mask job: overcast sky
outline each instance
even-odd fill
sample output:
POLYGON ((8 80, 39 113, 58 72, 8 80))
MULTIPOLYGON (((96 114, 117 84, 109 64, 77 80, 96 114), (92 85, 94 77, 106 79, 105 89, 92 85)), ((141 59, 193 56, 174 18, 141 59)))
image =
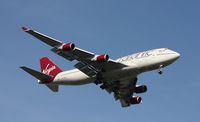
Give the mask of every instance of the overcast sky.
POLYGON ((145 122, 189 122, 187 121, 199 122, 200 118, 200 87, 199 66, 200 58, 199 54, 200 50, 200 2, 197 0, 56 0, 1 0, 0 7, 0 57, 0 65, 1 69, 0 74, 1 78, 0 93, 0 121, 3 122, 58 122, 84 122, 101 122, 108 121, 120 122, 124 121, 145 122), (20 30, 22 26, 27 26, 33 29, 53 37, 64 42, 73 42, 79 47, 98 54, 108 53, 112 59, 116 59, 125 55, 156 48, 167 47, 180 53, 181 57, 177 62, 164 69, 164 75, 158 75, 156 71, 145 73, 139 76, 138 84, 146 84, 148 87, 148 92, 143 94, 138 94, 144 99, 141 104, 132 106, 128 108, 121 108, 120 103, 114 100, 113 96, 102 90, 97 86, 92 84, 81 86, 61 86, 59 93, 54 93, 44 86, 37 84, 37 80, 20 69, 19 66, 26 65, 39 71, 39 59, 44 56, 48 56, 53 61, 64 70, 72 69, 75 62, 70 62, 49 51, 52 48, 20 30))

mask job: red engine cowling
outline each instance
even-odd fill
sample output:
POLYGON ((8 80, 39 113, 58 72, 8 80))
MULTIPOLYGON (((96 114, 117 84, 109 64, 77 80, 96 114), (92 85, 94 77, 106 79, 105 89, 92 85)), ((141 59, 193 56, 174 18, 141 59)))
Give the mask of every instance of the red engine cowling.
POLYGON ((137 104, 141 103, 142 99, 142 98, 138 96, 134 96, 130 99, 130 103, 133 104, 137 104))
POLYGON ((106 54, 104 54, 96 57, 96 61, 101 62, 105 62, 109 60, 109 56, 106 54))
POLYGON ((63 44, 61 49, 64 51, 70 51, 74 49, 75 48, 75 44, 71 43, 67 43, 69 44, 63 44))
POLYGON ((147 86, 146 85, 142 85, 140 86, 136 86, 135 89, 135 93, 143 93, 147 91, 147 86))

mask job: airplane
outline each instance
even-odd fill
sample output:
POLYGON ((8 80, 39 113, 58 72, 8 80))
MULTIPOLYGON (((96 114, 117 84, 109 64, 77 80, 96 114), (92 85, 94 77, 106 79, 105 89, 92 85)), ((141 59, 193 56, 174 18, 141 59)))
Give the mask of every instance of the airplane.
POLYGON ((109 94, 113 93, 115 100, 119 100, 122 107, 127 107, 136 104, 140 104, 143 99, 139 96, 132 96, 135 94, 143 93, 147 91, 147 85, 137 85, 138 78, 137 78, 140 74, 148 71, 157 70, 159 74, 163 73, 162 69, 176 61, 180 57, 179 53, 174 51, 167 48, 162 48, 154 49, 147 51, 137 53, 130 55, 114 60, 109 58, 109 55, 107 54, 98 55, 80 48, 76 47, 74 43, 64 43, 60 41, 36 31, 22 26, 22 30, 52 47, 51 51, 66 59, 70 61, 75 60, 79 62, 74 65, 75 69, 64 71, 62 70, 47 57, 40 58, 40 62, 41 72, 32 69, 25 66, 19 67, 37 79, 39 84, 43 84, 45 85, 54 92, 58 92, 60 85, 82 85, 92 83, 99 85, 102 90, 106 90, 109 94))

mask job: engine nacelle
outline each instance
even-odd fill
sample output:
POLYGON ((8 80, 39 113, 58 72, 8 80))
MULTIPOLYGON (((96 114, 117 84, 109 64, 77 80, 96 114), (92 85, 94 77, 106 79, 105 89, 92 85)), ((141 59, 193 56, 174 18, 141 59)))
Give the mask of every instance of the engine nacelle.
POLYGON ((67 43, 69 44, 64 44, 61 46, 61 50, 64 51, 69 51, 74 50, 75 46, 75 44, 71 43, 67 43))
POLYGON ((135 89, 135 93, 143 93, 147 91, 147 86, 145 85, 139 85, 141 86, 136 86, 135 89))
POLYGON ((109 56, 106 54, 104 54, 102 55, 98 56, 94 59, 98 62, 105 62, 109 60, 109 56))
POLYGON ((133 104, 137 104, 141 103, 142 99, 142 98, 138 96, 134 96, 130 99, 130 103, 133 104))

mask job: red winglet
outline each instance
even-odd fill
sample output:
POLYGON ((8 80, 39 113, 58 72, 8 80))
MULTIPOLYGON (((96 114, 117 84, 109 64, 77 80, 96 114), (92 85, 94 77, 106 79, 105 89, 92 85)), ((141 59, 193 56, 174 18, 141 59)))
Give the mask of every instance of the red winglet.
POLYGON ((29 28, 27 27, 22 27, 22 30, 26 32, 27 31, 29 31, 29 28))

